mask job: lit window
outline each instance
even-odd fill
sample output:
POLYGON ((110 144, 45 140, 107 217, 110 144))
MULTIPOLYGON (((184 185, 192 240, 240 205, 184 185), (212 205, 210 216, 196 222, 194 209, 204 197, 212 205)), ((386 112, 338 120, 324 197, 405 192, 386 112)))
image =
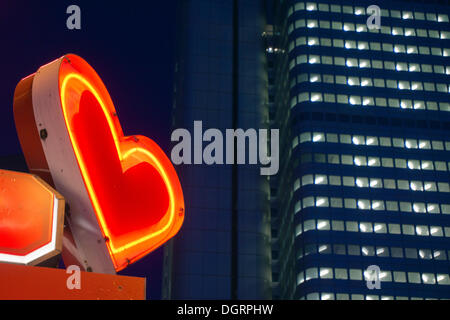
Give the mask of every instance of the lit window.
MULTIPOLYGON (((327 38, 321 38, 320 40, 320 44, 323 46, 329 46, 327 47, 331 46, 331 39, 327 38)), ((323 27, 322 24, 322 20, 321 23, 321 27, 323 27)))
POLYGON ((422 82, 412 82, 411 89, 414 90, 423 90, 422 82))
MULTIPOLYGON (((427 191, 437 191, 436 186, 437 185, 433 182, 426 182, 424 185, 424 190, 427 191)), ((442 192, 444 191, 440 190, 438 191, 442 192)))
POLYGON ((336 78, 336 83, 339 84, 346 84, 346 77, 344 76, 337 75, 336 78))
MULTIPOLYGON (((367 233, 368 232, 372 232, 372 223, 366 222, 361 222, 359 225, 360 231, 363 232, 367 233)), ((359 202, 358 200, 358 204, 359 206, 359 202)), ((359 208, 361 209, 360 206, 359 208)))
POLYGON ((309 20, 308 18, 307 23, 307 27, 310 28, 317 28, 318 26, 318 21, 316 20, 309 20))
POLYGON ((435 279, 434 274, 428 273, 423 273, 422 276, 422 280, 424 284, 435 284, 435 279))
POLYGON ((402 17, 402 19, 412 19, 413 17, 413 16, 412 12, 408 11, 404 11, 402 17))
POLYGON ((381 46, 379 42, 370 42, 370 49, 375 51, 379 51, 381 50, 381 46))
POLYGON ((382 45, 383 51, 389 52, 393 52, 393 45, 388 43, 383 43, 382 45))
POLYGON ((410 54, 417 54, 418 52, 417 46, 407 46, 407 53, 410 54))
POLYGON ((367 30, 367 29, 366 25, 361 24, 357 24, 356 28, 356 32, 366 32, 367 30))
POLYGON ((415 36, 415 29, 411 28, 405 28, 405 36, 415 36))
POLYGON ((449 19, 447 14, 438 14, 438 22, 449 22, 449 19))
POLYGON ((372 62, 373 68, 378 69, 383 69, 383 65, 382 61, 378 60, 372 60, 372 62))
MULTIPOLYGON (((370 208, 370 201, 368 200, 358 200, 357 204, 358 208, 358 209, 362 210, 366 210, 370 208)), ((364 232, 366 232, 365 230, 364 232)))
POLYGON ((318 38, 310 38, 312 37, 308 38, 308 45, 311 46, 318 45, 319 43, 319 42, 318 38))
POLYGON ((427 209, 426 209, 428 213, 435 214, 441 213, 439 211, 439 206, 438 204, 434 204, 430 203, 428 204, 427 205, 427 209))
POLYGON ((422 182, 418 181, 412 181, 410 184, 410 189, 414 191, 423 191, 422 182))
POLYGON ((371 167, 379 167, 380 165, 380 161, 378 157, 369 157, 368 160, 368 166, 371 167))
POLYGON ((394 48, 394 52, 397 53, 405 53, 406 51, 405 46, 403 45, 395 45, 394 48))
POLYGON ((320 63, 320 57, 316 55, 310 55, 309 58, 309 63, 312 64, 320 63))
POLYGON ((325 175, 317 175, 316 174, 314 183, 317 184, 327 184, 327 176, 325 175))
POLYGON ((407 63, 397 63, 396 66, 396 70, 399 71, 406 71, 408 70, 407 63))
POLYGON ((329 12, 329 5, 327 4, 321 4, 323 3, 319 4, 319 11, 328 12, 329 12))
POLYGON ((414 101, 414 109, 425 109, 425 105, 424 101, 414 101))
POLYGON ((425 18, 425 17, 424 13, 420 12, 414 12, 415 18, 417 20, 424 20, 425 18))
POLYGON ((348 49, 355 49, 356 47, 356 42, 352 40, 349 40, 345 41, 345 48, 348 49))
POLYGON ((316 207, 326 207, 330 206, 328 204, 328 198, 324 197, 317 197, 316 203, 316 207))
POLYGON ((416 231, 417 235, 423 236, 427 236, 429 235, 428 226, 421 225, 417 225, 419 226, 416 226, 416 231))
POLYGON ((360 145, 365 144, 365 140, 364 136, 356 135, 354 136, 353 136, 352 140, 353 144, 358 145, 360 145))
POLYGON ((430 54, 430 50, 429 47, 421 46, 419 46, 419 53, 423 55, 428 55, 430 54))
POLYGON ((360 178, 356 178, 356 185, 359 187, 367 187, 369 186, 368 182, 368 178, 364 178, 358 177, 360 178))
POLYGON ((387 231, 386 224, 382 223, 375 223, 374 226, 374 232, 377 233, 386 233, 387 231))
POLYGON ((323 279, 332 279, 333 277, 333 275, 332 268, 320 268, 320 278, 323 279))
POLYGON ((321 77, 320 74, 311 74, 310 77, 310 82, 319 82, 321 81, 321 77))
MULTIPOLYGON (((412 109, 412 101, 410 100, 401 100, 401 101, 400 105, 402 109, 412 109)), ((404 89, 405 88, 400 88, 400 84, 399 82, 399 87, 400 89, 404 89)))
POLYGON ((406 139, 405 142, 405 147, 409 149, 414 149, 418 148, 417 140, 413 139, 406 139))
POLYGON ((346 61, 346 66, 349 67, 354 67, 358 65, 357 60, 358 59, 352 58, 348 58, 346 61))
POLYGON ((410 88, 410 86, 409 81, 399 81, 398 84, 398 88, 402 90, 409 90, 410 88))
POLYGON ((365 14, 365 9, 361 7, 355 7, 355 15, 361 15, 365 14))
POLYGON ((432 13, 427 13, 426 16, 427 20, 430 21, 437 21, 436 14, 432 13))
POLYGON ((355 85, 359 85, 359 78, 357 77, 349 77, 347 81, 348 85, 352 86, 355 85))
POLYGON ((397 80, 386 80, 386 85, 389 89, 390 88, 396 89, 398 87, 397 80))
POLYGON ((417 35, 420 37, 428 37, 428 34, 426 29, 417 29, 417 35))
POLYGON ((317 9, 317 5, 318 4, 314 3, 307 2, 306 7, 307 11, 316 11, 317 9))
POLYGON ((433 162, 431 161, 422 161, 421 168, 423 170, 432 170, 434 169, 433 162))
POLYGON ((382 180, 378 178, 371 178, 370 181, 370 187, 373 188, 382 188, 382 180))
POLYGON ((358 49, 361 50, 368 50, 369 48, 369 44, 367 42, 363 41, 358 41, 358 49))
POLYGON ((392 35, 403 35, 403 28, 399 27, 393 27, 392 30, 392 35))
POLYGON ((362 68, 369 68, 370 66, 370 60, 366 59, 360 59, 360 62, 359 67, 362 68))
POLYGON ((391 28, 387 26, 381 26, 381 33, 387 34, 391 34, 391 28))
POLYGON ((320 230, 330 230, 330 225, 329 220, 318 220, 317 223, 317 229, 320 230))
POLYGON ((350 96, 349 103, 352 105, 361 105, 361 97, 357 96, 350 96))
POLYGON ((337 101, 338 103, 347 104, 348 102, 348 97, 347 95, 343 95, 339 94, 337 97, 337 101))
POLYGON ((396 18, 401 18, 401 14, 399 10, 390 10, 391 16, 391 17, 396 18))
POLYGON ((355 25, 352 23, 344 23, 343 30, 346 31, 355 31, 355 25))
POLYGON ((425 204, 423 203, 414 203, 412 207, 413 207, 413 211, 416 213, 426 213, 425 204))
POLYGON ((422 70, 423 72, 427 72, 431 73, 433 72, 432 67, 431 65, 427 64, 422 64, 422 70))
POLYGON ((450 278, 448 274, 437 274, 437 280, 438 284, 443 285, 450 285, 450 278))
POLYGON ((420 72, 420 65, 418 64, 410 63, 409 66, 409 71, 412 72, 420 72))
POLYGON ((312 141, 315 142, 325 142, 325 135, 322 133, 315 133, 314 132, 312 141))
MULTIPOLYGON (((385 87, 385 84, 384 79, 376 78, 374 80, 374 86, 377 87, 385 87)), ((376 98, 377 104, 378 106, 378 101, 380 101, 382 101, 378 99, 381 99, 385 101, 387 100, 384 98, 376 98)), ((386 104, 383 105, 386 106, 386 104)), ((379 102, 381 103, 383 102, 379 102)))
POLYGON ((333 21, 332 22, 332 29, 338 30, 342 30, 342 24, 341 22, 333 21))
POLYGON ((364 97, 363 100, 363 105, 365 106, 370 105, 368 106, 372 106, 374 105, 374 101, 373 97, 364 97))
POLYGON ((306 275, 305 280, 307 281, 313 279, 317 279, 318 277, 318 272, 317 268, 310 268, 306 269, 306 275))
POLYGON ((408 160, 408 168, 412 170, 416 170, 420 169, 420 164, 419 160, 408 160))
POLYGON ((341 13, 341 6, 339 5, 331 5, 331 12, 340 13, 341 13))
POLYGON ((432 226, 431 228, 430 226, 430 232, 431 236, 436 236, 441 237, 443 236, 443 232, 441 227, 436 226, 432 226))
POLYGON ((394 282, 396 282, 405 283, 406 281, 406 276, 405 272, 399 271, 395 271, 393 272, 394 278, 394 282))
POLYGON ((372 79, 370 78, 361 78, 361 86, 365 87, 366 86, 370 86, 374 85, 372 83, 372 79))
POLYGON ((322 101, 322 94, 320 93, 311 93, 311 102, 318 102, 322 101))
POLYGON ((384 207, 384 202, 379 200, 376 200, 372 201, 372 210, 382 210, 386 209, 384 207))

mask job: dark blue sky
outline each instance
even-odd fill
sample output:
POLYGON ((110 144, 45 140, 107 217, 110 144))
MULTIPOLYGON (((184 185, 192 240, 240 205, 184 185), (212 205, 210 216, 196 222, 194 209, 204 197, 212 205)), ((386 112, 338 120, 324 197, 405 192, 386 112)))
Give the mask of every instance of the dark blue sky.
MULTIPOLYGON (((66 53, 77 53, 91 64, 103 80, 114 102, 125 134, 141 134, 153 138, 168 154, 170 143, 170 120, 173 86, 175 34, 175 0, 157 1, 31 1, 0 1, 0 157, 10 155, 20 155, 21 151, 15 128, 12 109, 13 95, 15 87, 21 78, 37 71, 38 67, 66 53), (81 30, 67 30, 66 25, 66 8, 73 3, 81 7, 81 30)), ((124 274, 148 277, 148 297, 154 299, 160 298, 162 249, 160 249, 129 268, 124 274)))

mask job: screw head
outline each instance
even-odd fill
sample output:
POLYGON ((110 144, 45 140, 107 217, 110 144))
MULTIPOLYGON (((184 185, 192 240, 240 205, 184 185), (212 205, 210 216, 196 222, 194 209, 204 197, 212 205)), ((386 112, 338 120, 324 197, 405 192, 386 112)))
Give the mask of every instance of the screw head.
POLYGON ((44 140, 48 137, 48 133, 46 129, 41 129, 40 132, 40 136, 42 140, 44 140))

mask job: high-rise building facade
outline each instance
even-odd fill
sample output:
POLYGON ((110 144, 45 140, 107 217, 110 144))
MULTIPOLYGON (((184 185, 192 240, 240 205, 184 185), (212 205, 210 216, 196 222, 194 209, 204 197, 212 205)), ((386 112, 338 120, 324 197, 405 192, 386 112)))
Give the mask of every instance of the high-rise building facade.
POLYGON ((450 21, 450 7, 447 1, 315 1, 282 0, 274 2, 274 28, 266 34, 269 68, 272 126, 280 129, 280 170, 278 176, 270 181, 273 193, 272 214, 273 297, 285 299, 431 299, 450 298, 450 21), (367 7, 377 4, 381 10, 381 29, 369 29, 367 7), (369 289, 365 280, 371 279, 367 270, 370 265, 379 270, 380 288, 369 289))
MULTIPOLYGON (((177 168, 183 188, 186 206, 185 222, 180 232, 165 249, 163 284, 163 298, 170 299, 271 299, 271 263, 269 182, 266 176, 261 176, 259 165, 210 165, 193 163, 181 165, 177 168)), ((184 0, 179 2, 177 17, 177 58, 173 128, 186 128, 194 135, 194 121, 202 121, 203 131, 213 127, 224 133, 226 129, 268 128, 267 78, 263 40, 261 36, 265 23, 262 0, 184 0)))

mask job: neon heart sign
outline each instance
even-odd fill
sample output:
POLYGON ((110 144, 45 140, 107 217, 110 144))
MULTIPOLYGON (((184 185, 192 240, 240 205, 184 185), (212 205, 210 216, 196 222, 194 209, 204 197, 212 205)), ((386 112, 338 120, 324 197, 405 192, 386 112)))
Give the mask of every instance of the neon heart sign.
POLYGON ((184 220, 184 200, 180 183, 171 162, 156 143, 144 136, 124 136, 114 106, 107 90, 97 73, 80 57, 69 54, 40 68, 32 80, 32 110, 36 126, 35 134, 39 133, 45 161, 34 161, 25 151, 31 147, 21 137, 21 142, 31 171, 45 171, 47 166, 56 187, 65 197, 70 207, 69 223, 74 239, 81 254, 85 269, 101 272, 112 273, 121 269, 159 247, 178 232, 184 220))

